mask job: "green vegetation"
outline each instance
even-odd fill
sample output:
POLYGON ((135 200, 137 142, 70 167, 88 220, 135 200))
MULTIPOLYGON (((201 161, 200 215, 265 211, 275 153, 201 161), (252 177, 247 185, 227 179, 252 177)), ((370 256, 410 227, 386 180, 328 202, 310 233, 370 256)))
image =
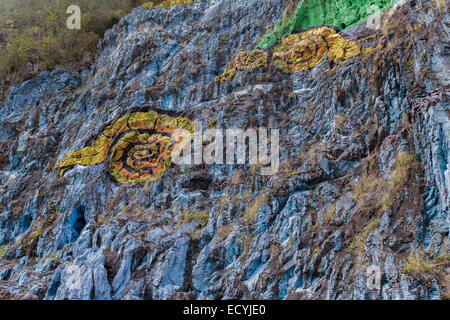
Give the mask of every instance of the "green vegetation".
POLYGON ((4 246, 0 246, 0 258, 1 258, 6 254, 8 247, 7 245, 2 245, 4 246))
POLYGON ((441 293, 441 300, 450 300, 450 296, 444 293, 441 293))
POLYGON ((210 128, 215 128, 217 123, 217 119, 213 117, 209 119, 208 122, 210 128))
POLYGON ((200 226, 202 228, 206 226, 209 220, 209 216, 206 212, 202 211, 198 211, 192 212, 188 210, 183 211, 182 222, 184 223, 188 223, 192 221, 196 221, 200 226))
POLYGON ((56 261, 58 260, 57 256, 57 252, 55 251, 51 253, 50 258, 52 261, 56 261))
POLYGON ((98 40, 102 37, 105 30, 111 27, 132 8, 141 4, 141 0, 98 0, 94 1, 86 0, 1 0, 0 5, 0 100, 5 96, 8 86, 32 77, 41 71, 51 70, 57 66, 75 67, 85 60, 95 51, 98 40), (70 5, 79 5, 81 9, 81 30, 68 30, 66 23, 69 16, 66 11, 70 5))

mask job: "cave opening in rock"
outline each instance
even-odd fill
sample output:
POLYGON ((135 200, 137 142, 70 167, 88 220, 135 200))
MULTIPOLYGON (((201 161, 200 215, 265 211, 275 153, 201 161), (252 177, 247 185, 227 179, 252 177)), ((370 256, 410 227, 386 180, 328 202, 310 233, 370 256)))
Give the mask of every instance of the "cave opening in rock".
POLYGON ((77 240, 86 224, 86 221, 84 216, 85 210, 84 206, 78 205, 73 208, 73 209, 71 214, 69 218, 69 226, 72 232, 70 241, 73 242, 77 240))

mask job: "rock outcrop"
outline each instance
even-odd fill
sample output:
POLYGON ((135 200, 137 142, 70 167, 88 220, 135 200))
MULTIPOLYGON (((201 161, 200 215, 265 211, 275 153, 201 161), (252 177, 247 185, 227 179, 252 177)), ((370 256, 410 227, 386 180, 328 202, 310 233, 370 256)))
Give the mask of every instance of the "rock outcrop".
MULTIPOLYGON (((364 22, 365 15, 344 18, 350 22, 338 25, 337 14, 307 23, 308 37, 302 35, 308 8, 285 0, 200 0, 182 5, 136 9, 107 32, 90 67, 81 72, 60 68, 14 87, 0 107, 0 299, 441 299, 449 297, 450 120, 449 33, 448 2, 431 0, 409 0, 393 7, 379 0, 385 11, 377 28, 364 22), (279 128, 280 168, 274 175, 259 175, 260 165, 218 164, 173 165, 164 156, 157 174, 142 172, 131 177, 121 166, 113 167, 131 142, 148 140, 154 132, 123 136, 124 129, 113 131, 117 149, 104 149, 98 161, 70 163, 61 176, 57 168, 65 156, 82 149, 90 157, 113 142, 95 144, 125 115, 155 111, 170 120, 171 127, 200 120, 204 128, 279 128), (368 271, 374 266, 380 273, 380 287, 368 287, 368 271), (106 155, 118 154, 112 162, 105 162, 106 155), (144 182, 142 178, 149 174, 157 178, 144 182)), ((163 134, 156 138, 162 151, 169 138, 163 134)), ((161 121, 159 134, 174 131, 161 121)), ((146 150, 140 155, 154 165, 146 150)), ((309 1, 312 13, 319 10, 309 1)))

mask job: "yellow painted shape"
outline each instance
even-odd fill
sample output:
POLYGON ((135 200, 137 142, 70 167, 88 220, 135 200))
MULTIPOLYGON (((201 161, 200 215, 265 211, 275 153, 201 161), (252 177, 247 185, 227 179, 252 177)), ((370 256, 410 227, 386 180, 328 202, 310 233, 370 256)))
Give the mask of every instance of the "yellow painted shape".
MULTIPOLYGON (((357 42, 344 39, 335 29, 327 27, 316 28, 297 34, 293 34, 283 39, 281 43, 274 47, 272 59, 274 64, 283 71, 289 73, 294 73, 313 68, 321 62, 326 56, 337 65, 332 68, 325 71, 332 70, 343 64, 351 57, 370 52, 375 48, 362 48, 357 42), (295 59, 288 59, 295 55, 295 59)), ((363 38, 360 42, 368 38, 363 38)))
POLYGON ((251 51, 243 51, 238 53, 234 58, 227 66, 221 76, 215 78, 215 81, 219 81, 219 82, 223 83, 231 78, 236 74, 237 70, 243 70, 252 69, 263 66, 267 64, 267 53, 263 50, 258 49, 251 51))
POLYGON ((141 145, 137 145, 132 148, 126 156, 126 164, 133 170, 128 170, 124 167, 124 163, 120 162, 121 158, 113 158, 110 164, 110 172, 116 181, 126 184, 131 184, 149 181, 154 181, 160 178, 164 172, 170 165, 170 161, 167 161, 169 152, 170 154, 169 146, 171 142, 171 138, 157 134, 151 135, 147 133, 142 134, 137 131, 131 131, 124 136, 120 140, 113 148, 111 155, 115 155, 117 151, 123 155, 122 150, 131 144, 142 143, 149 143, 157 141, 162 145, 157 151, 155 144, 141 145), (143 160, 142 158, 151 154, 159 155, 150 161, 143 160), (149 169, 152 168, 152 173, 145 173, 145 169, 149 169), (131 157, 134 156, 135 160, 131 157))
MULTIPOLYGON (((93 165, 101 163, 107 160, 109 153, 111 156, 109 169, 112 175, 117 181, 124 183, 135 183, 159 178, 165 170, 170 164, 171 159, 179 155, 182 149, 180 143, 188 143, 177 133, 177 129, 181 129, 193 134, 194 130, 194 125, 192 121, 186 118, 178 117, 176 118, 153 111, 147 112, 139 112, 127 114, 121 117, 106 127, 102 133, 88 146, 70 153, 63 157, 56 165, 54 169, 60 169, 60 176, 62 176, 66 170, 76 165, 93 165), (161 167, 158 167, 157 174, 144 179, 137 177, 133 172, 130 179, 125 176, 129 173, 124 169, 120 162, 128 145, 135 144, 142 146, 142 150, 138 148, 138 158, 155 150, 155 148, 151 143, 156 140, 164 146, 160 150, 161 154, 158 158, 163 159, 161 167), (170 138, 161 134, 138 133, 140 129, 153 130, 170 136, 170 138), (172 146, 171 150, 167 150, 171 140, 175 141, 176 149, 172 146), (113 145, 114 141, 122 134, 124 135, 113 145), (148 144, 150 150, 144 150, 148 144)), ((139 163, 133 163, 133 169, 140 170, 139 163)), ((144 167, 149 163, 143 163, 144 167)))
POLYGON ((110 146, 116 136, 121 133, 126 131, 128 127, 127 123, 134 124, 142 119, 141 128, 148 129, 152 128, 153 124, 159 115, 155 112, 151 111, 147 113, 138 113, 126 114, 108 126, 98 138, 93 141, 91 145, 68 154, 55 166, 55 169, 69 167, 76 164, 85 165, 91 165, 98 164, 106 160, 110 146))
MULTIPOLYGON (((363 48, 358 43, 376 36, 372 35, 355 42, 344 38, 334 29, 329 27, 324 26, 310 29, 304 32, 292 34, 282 39, 280 43, 273 48, 272 53, 272 60, 273 64, 286 73, 295 73, 306 70, 312 69, 327 57, 334 62, 335 66, 326 70, 327 71, 333 70, 344 63, 350 58, 362 54, 366 54, 371 52, 376 48, 363 48)), ((252 51, 243 51, 238 53, 228 64, 221 76, 215 78, 215 80, 223 83, 236 75, 237 70, 243 70, 256 68, 267 64, 267 53, 263 50, 257 49, 252 51)))

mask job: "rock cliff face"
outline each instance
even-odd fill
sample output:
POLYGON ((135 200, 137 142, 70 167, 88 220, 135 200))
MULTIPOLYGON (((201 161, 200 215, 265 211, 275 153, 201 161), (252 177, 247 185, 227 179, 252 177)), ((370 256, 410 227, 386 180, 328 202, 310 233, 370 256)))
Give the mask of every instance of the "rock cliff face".
POLYGON ((105 34, 94 62, 81 73, 59 68, 11 89, 0 109, 0 299, 440 299, 449 297, 450 117, 449 29, 448 2, 432 0, 407 1, 391 7, 388 1, 358 1, 358 16, 351 16, 343 1, 337 1, 348 15, 330 13, 323 1, 251 0, 200 0, 182 5, 136 9, 105 34), (168 157, 149 158, 153 147, 136 151, 139 156, 125 166, 123 156, 156 134, 147 122, 159 116, 157 144, 161 154, 176 127, 190 128, 194 120, 201 121, 204 128, 279 128, 280 168, 273 176, 259 175, 259 165, 218 164, 174 165, 168 157), (385 10, 377 26, 362 13, 372 3, 385 10), (136 159, 159 165, 156 179, 146 180, 146 172, 136 159), (380 271, 380 286, 368 285, 368 269, 380 271))

